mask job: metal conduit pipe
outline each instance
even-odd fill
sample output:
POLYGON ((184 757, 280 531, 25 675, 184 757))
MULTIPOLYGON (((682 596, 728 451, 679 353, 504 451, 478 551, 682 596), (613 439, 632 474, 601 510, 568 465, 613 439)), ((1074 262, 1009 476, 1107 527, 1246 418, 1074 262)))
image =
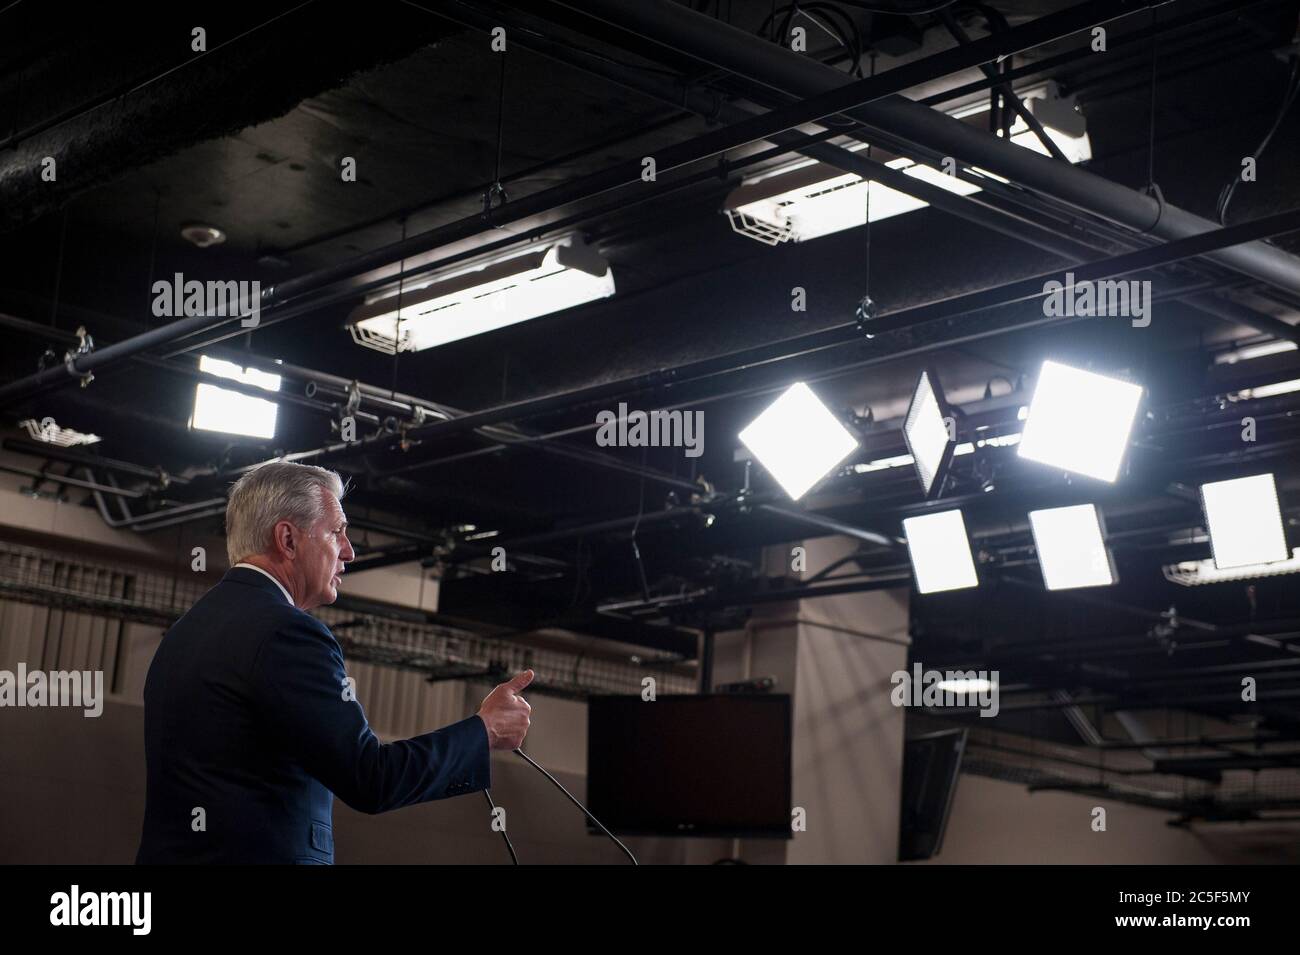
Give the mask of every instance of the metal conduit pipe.
MULTIPOLYGON (((1136 231, 1172 241, 1216 229, 1218 225, 1135 190, 988 135, 960 121, 895 94, 843 112, 867 126, 990 171, 1019 184, 1136 231)), ((841 72, 668 0, 558 0, 561 5, 638 35, 678 53, 789 94, 811 98, 854 82, 841 72)), ((1300 293, 1300 258, 1259 241, 1216 251, 1208 256, 1220 264, 1293 293, 1300 293)), ((1029 25, 1084 20, 1089 27, 1153 6, 1150 2, 1092 2, 1035 20, 1029 25)))

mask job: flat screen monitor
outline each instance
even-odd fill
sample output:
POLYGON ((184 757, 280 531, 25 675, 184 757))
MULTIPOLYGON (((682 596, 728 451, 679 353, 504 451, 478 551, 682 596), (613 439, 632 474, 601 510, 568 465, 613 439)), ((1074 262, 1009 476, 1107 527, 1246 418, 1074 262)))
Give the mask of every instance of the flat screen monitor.
POLYGON ((706 695, 662 695, 650 702, 638 696, 596 696, 589 699, 587 796, 590 811, 613 832, 636 835, 791 837, 791 711, 789 694, 710 694, 706 695))
POLYGON ((917 736, 906 741, 904 751, 900 829, 899 861, 911 861, 931 858, 940 852, 955 791, 967 734, 967 729, 953 729, 917 736))

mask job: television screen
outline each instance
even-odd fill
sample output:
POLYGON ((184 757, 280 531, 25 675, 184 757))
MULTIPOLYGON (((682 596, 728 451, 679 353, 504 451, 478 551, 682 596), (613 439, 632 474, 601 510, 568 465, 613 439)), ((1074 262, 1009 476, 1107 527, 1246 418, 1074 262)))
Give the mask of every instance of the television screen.
POLYGON ((932 733, 908 739, 905 744, 902 783, 899 861, 909 861, 930 858, 940 852, 959 772, 967 734, 966 728, 932 733))
POLYGON ((771 694, 661 695, 655 701, 643 701, 640 696, 597 696, 589 699, 587 793, 591 812, 616 834, 791 837, 791 717, 789 696, 771 694))

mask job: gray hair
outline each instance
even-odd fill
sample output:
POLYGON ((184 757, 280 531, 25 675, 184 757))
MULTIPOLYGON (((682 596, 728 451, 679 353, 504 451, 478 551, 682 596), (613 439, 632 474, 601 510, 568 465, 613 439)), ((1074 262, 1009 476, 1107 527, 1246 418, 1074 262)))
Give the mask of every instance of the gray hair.
POLYGON ((263 553, 271 547, 273 528, 278 521, 287 520, 300 528, 311 530, 325 515, 324 497, 316 489, 327 490, 341 500, 346 488, 338 473, 317 466, 283 462, 272 462, 261 466, 241 477, 231 488, 226 511, 227 553, 231 566, 249 556, 263 553))

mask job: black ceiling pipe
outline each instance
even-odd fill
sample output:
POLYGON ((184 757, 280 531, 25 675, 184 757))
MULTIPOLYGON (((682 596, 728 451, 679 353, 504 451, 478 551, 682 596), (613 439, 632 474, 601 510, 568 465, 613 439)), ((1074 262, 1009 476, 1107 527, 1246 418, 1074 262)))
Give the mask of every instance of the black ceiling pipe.
MULTIPOLYGON (((769 138, 823 164, 870 179, 919 199, 942 211, 1076 262, 1096 260, 1101 243, 1087 244, 1051 231, 1003 206, 995 206, 970 196, 961 196, 910 176, 862 154, 828 143, 815 142, 802 133, 790 130, 769 138)), ((442 15, 473 28, 486 30, 507 21, 517 28, 515 42, 531 51, 601 77, 669 105, 680 106, 696 114, 731 123, 753 114, 723 99, 719 93, 664 80, 654 75, 620 66, 609 60, 542 36, 545 22, 512 10, 503 11, 500 4, 490 4, 491 14, 475 8, 461 0, 453 0, 454 14, 442 10, 442 15)), ((1184 300, 1223 319, 1285 340, 1300 341, 1300 330, 1279 319, 1209 294, 1199 293, 1184 300)), ((1224 12, 1222 6, 1186 17, 1182 22, 1195 22, 1198 18, 1224 12)))
MULTIPOLYGON (((843 112, 866 126, 995 173, 1021 185, 1138 232, 1173 241, 1215 229, 1217 224, 1069 164, 1064 164, 986 134, 944 114, 899 96, 891 96, 843 112)), ((669 0, 558 0, 564 6, 682 54, 788 94, 813 98, 854 82, 843 73, 669 0)), ((1209 257, 1227 267, 1297 295, 1300 291, 1300 259, 1260 241, 1217 251, 1209 257)), ((1006 37, 1032 26, 1044 33, 1076 32, 1160 4, 1138 0, 1132 2, 1097 0, 1046 16, 1001 35, 1006 37)))
MULTIPOLYGON (((845 90, 838 81, 825 86, 819 96, 758 115, 659 151, 655 158, 660 173, 694 163, 901 90, 908 85, 975 64, 1055 37, 1080 17, 1058 15, 988 38, 914 62, 882 76, 858 81, 845 90)), ((326 285, 358 283, 360 275, 395 268, 398 262, 416 258, 447 245, 472 239, 491 229, 554 213, 559 207, 629 185, 640 185, 645 192, 671 185, 671 181, 645 183, 641 160, 635 159, 501 205, 491 216, 474 215, 261 290, 260 307, 265 311, 326 285)), ((236 324, 240 319, 207 314, 176 321, 69 362, 65 369, 50 369, 0 387, 0 403, 18 400, 121 359, 199 333, 236 324)), ((1101 6, 1126 7, 1131 4, 1109 0, 1101 6)))
MULTIPOLYGON (((859 341, 865 329, 859 329, 855 322, 849 323, 742 351, 583 388, 500 405, 444 421, 434 422, 410 430, 409 434, 424 437, 458 433, 485 425, 523 418, 612 396, 672 385, 802 353, 859 341)), ((1206 254, 1212 249, 1300 228, 1300 210, 1196 235, 1072 268, 1075 282, 1107 278, 1206 254)), ((1047 280, 1065 281, 1064 272, 1052 272, 936 302, 884 314, 872 320, 868 330, 877 336, 931 322, 954 319, 968 313, 1041 296, 1047 280)), ((1044 316, 1032 324, 1047 324, 1054 320, 1044 316)))

